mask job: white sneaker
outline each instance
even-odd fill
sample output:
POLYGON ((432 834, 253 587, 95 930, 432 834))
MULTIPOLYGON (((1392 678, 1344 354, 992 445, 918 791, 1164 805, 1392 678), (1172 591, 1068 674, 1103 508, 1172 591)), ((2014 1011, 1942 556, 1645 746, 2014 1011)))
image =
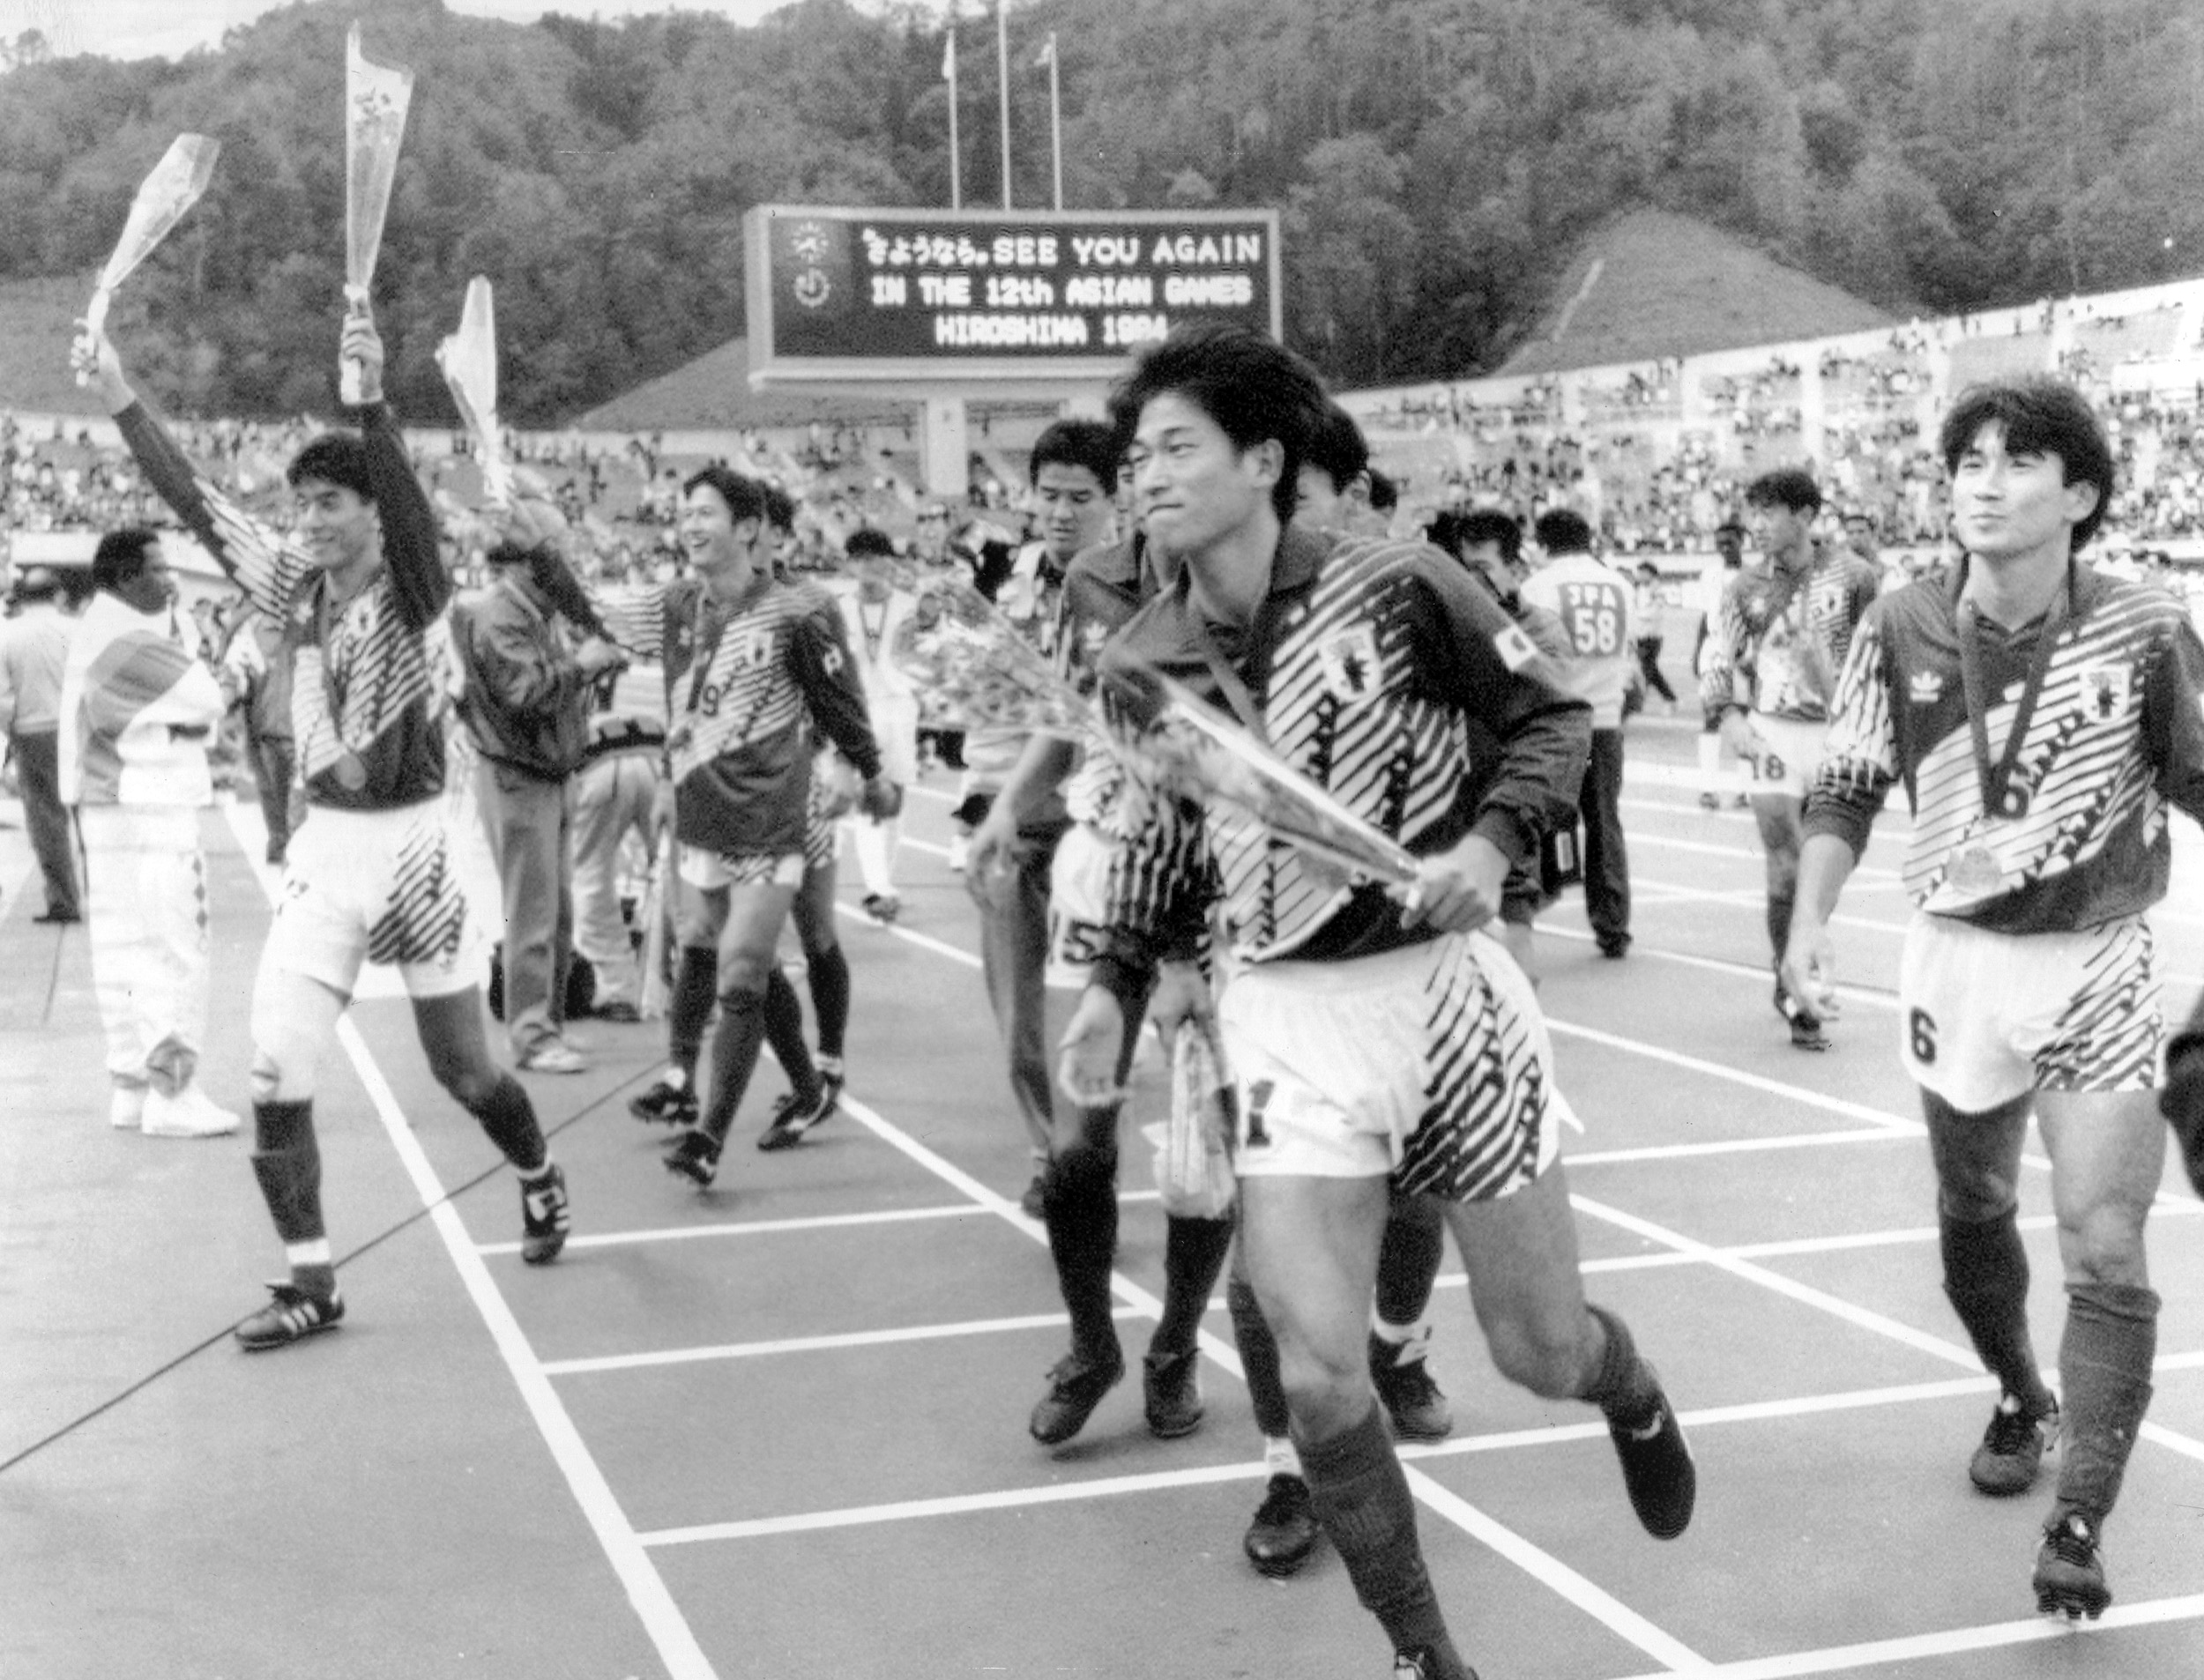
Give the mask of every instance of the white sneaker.
POLYGON ((110 1125, 116 1129, 138 1130, 144 1118, 148 1089, 141 1084, 130 1084, 118 1082, 112 1086, 109 1115, 110 1125))
POLYGON ((173 1097, 154 1090, 147 1092, 140 1131, 146 1136, 179 1138, 199 1138, 226 1135, 236 1132, 241 1123, 239 1115, 220 1109, 195 1082, 173 1097))

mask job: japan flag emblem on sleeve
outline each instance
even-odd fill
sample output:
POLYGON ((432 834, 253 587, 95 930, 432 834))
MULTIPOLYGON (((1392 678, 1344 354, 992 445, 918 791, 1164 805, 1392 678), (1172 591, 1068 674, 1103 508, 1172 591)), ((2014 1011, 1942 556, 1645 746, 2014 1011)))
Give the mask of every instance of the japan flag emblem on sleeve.
POLYGON ((1538 657, 1538 650, 1519 625, 1511 622, 1494 634, 1493 643, 1503 663, 1511 673, 1518 673, 1538 657))

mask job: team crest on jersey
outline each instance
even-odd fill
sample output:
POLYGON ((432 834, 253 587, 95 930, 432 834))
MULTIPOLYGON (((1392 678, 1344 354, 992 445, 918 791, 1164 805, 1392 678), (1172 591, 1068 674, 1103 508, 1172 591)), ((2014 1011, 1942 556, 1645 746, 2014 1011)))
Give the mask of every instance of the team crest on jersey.
POLYGON ((1322 639, 1318 649, 1325 688, 1337 700, 1351 701, 1366 697, 1377 689, 1381 674, 1378 648, 1374 628, 1365 623, 1345 628, 1322 639))
POLYGON ((2119 717, 2127 710, 2131 694, 2131 670, 2126 664, 2086 666, 2079 675, 2084 716, 2091 721, 2104 722, 2119 717))
POLYGON ((740 662, 744 668, 754 670, 763 668, 771 662, 774 640, 771 629, 761 627, 751 630, 746 636, 741 646, 740 662))
POLYGON ((1944 691, 1944 681, 1940 673, 1931 671, 1914 672, 1909 680, 1909 696, 1913 705, 1919 707, 1931 707, 1941 701, 1944 691))
POLYGON ((1538 650, 1520 626, 1511 622, 1493 636, 1494 646, 1506 667, 1511 673, 1519 672, 1538 657, 1538 650))

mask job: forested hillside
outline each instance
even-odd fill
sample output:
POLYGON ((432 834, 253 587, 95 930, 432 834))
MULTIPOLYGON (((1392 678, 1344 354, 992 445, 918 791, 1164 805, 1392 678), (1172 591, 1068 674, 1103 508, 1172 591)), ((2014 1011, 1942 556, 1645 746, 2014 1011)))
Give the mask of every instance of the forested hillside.
MULTIPOLYGON (((1526 328, 1574 239, 1616 212, 1648 204, 1705 218, 1818 277, 1897 311, 1955 309, 2170 279, 2204 269, 2204 8, 2189 0, 1033 0, 1011 11, 1016 203, 1041 205, 1049 193, 1047 73, 1032 63, 1048 30, 1060 37, 1068 207, 1276 204, 1286 212, 1289 337, 1343 384, 1471 373, 1495 364, 1526 328)), ((175 63, 52 58, 18 41, 0 84, 0 279, 93 271, 115 238, 137 181, 179 130, 217 134, 225 155, 206 200, 126 294, 121 320, 137 361, 182 407, 234 413, 284 413, 326 402, 343 258, 342 35, 362 17, 371 57, 414 68, 419 80, 377 283, 398 399, 413 414, 447 413, 431 353, 474 272, 496 283, 509 419, 540 425, 570 416, 742 331, 741 213, 758 201, 945 205, 949 195, 942 26, 934 13, 804 0, 753 28, 679 12, 617 26, 553 17, 529 27, 450 15, 436 0, 311 0, 233 32, 221 50, 175 63)), ((974 16, 959 34, 965 202, 1000 203, 994 26, 974 16)))

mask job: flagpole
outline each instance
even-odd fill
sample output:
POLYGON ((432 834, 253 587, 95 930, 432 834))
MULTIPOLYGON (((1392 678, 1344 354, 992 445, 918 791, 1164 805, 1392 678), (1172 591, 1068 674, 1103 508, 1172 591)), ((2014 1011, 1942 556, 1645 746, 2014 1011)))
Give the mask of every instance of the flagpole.
POLYGON ((997 0, 998 48, 1001 145, 1002 207, 1007 211, 1012 208, 1010 106, 1007 25, 1007 0, 997 0))
POLYGON ((1050 95, 1054 209, 1060 213, 1063 209, 1063 199, 1060 90, 1056 32, 1051 31, 1047 39, 1050 80, 1050 95))
POLYGON ((949 127, 949 145, 950 155, 952 211, 961 210, 961 156, 958 135, 957 95, 955 22, 952 11, 948 29, 943 72, 948 83, 949 127))

